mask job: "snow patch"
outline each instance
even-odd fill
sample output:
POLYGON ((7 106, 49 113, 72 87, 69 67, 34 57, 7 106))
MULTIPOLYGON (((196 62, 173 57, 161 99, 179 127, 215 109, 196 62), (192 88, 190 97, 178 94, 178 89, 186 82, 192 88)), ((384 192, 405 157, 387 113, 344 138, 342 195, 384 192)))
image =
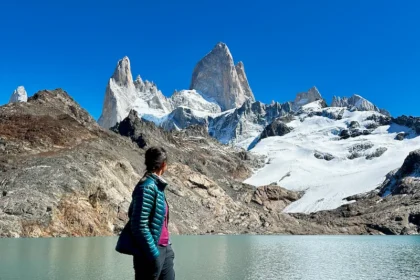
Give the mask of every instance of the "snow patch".
MULTIPOLYGON (((304 119, 301 115, 287 125, 294 128, 292 132, 282 137, 271 137, 264 139, 253 148, 251 152, 258 155, 265 155, 268 159, 267 164, 244 182, 256 186, 261 186, 270 184, 274 182, 288 189, 298 191, 304 191, 305 195, 299 200, 288 206, 284 212, 301 212, 308 213, 322 210, 333 209, 349 202, 342 199, 349 196, 370 191, 376 188, 382 183, 389 172, 401 166, 407 156, 411 151, 420 148, 420 137, 399 141, 394 140, 397 133, 407 129, 393 125, 379 127, 370 135, 365 135, 340 141, 335 132, 346 128, 351 121, 357 121, 363 126, 367 117, 378 113, 374 112, 346 111, 341 120, 335 120, 320 116, 314 116, 304 119), (365 142, 370 142, 374 144, 373 151, 380 147, 387 148, 386 152, 379 157, 368 160, 364 157, 349 160, 349 151, 353 146, 365 142), (332 154, 335 158, 330 161, 319 160, 314 155, 315 151, 332 154)), ((304 106, 303 111, 310 109, 317 109, 316 103, 304 106)), ((331 107, 327 110, 336 110, 331 107)))

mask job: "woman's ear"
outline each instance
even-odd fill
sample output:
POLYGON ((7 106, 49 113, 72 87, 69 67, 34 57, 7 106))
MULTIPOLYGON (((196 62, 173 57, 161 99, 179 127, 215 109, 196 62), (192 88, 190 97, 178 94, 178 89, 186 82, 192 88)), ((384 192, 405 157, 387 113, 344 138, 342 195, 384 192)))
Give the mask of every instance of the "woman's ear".
POLYGON ((167 163, 165 162, 163 162, 161 167, 162 173, 166 171, 167 169, 167 163))

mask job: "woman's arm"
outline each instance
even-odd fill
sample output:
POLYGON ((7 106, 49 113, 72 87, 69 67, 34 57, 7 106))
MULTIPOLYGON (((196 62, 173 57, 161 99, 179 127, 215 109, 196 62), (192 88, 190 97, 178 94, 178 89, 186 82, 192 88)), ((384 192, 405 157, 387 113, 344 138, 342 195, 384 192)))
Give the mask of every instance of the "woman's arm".
POLYGON ((148 257, 152 260, 156 259, 159 255, 159 251, 155 243, 149 227, 150 216, 156 200, 156 191, 153 186, 139 186, 137 190, 133 193, 133 204, 131 219, 131 228, 133 235, 140 246, 145 250, 148 257))

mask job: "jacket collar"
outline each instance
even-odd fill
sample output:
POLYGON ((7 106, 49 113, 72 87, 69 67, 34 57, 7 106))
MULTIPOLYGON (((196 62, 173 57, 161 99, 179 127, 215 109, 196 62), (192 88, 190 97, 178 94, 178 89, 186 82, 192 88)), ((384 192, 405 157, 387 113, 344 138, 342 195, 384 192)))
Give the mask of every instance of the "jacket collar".
POLYGON ((153 173, 148 173, 146 176, 154 181, 158 188, 158 189, 163 190, 167 187, 168 183, 161 177, 153 173))

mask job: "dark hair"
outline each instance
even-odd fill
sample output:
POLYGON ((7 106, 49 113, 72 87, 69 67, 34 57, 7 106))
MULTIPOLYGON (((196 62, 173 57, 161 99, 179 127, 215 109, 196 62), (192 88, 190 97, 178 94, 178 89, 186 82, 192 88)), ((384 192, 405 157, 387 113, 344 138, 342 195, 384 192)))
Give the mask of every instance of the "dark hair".
POLYGON ((153 172, 157 170, 161 167, 163 163, 167 162, 167 154, 166 150, 162 147, 151 147, 146 151, 145 156, 145 163, 147 172, 153 172))

